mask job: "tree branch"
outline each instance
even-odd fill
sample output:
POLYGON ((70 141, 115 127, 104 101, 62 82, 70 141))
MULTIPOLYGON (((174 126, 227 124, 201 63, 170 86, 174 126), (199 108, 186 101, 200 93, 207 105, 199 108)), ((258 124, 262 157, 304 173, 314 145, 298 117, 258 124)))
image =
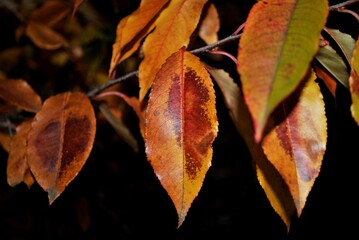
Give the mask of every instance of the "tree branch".
POLYGON ((330 6, 329 10, 331 11, 335 11, 341 8, 349 5, 352 4, 359 2, 359 0, 350 0, 337 4, 330 6))

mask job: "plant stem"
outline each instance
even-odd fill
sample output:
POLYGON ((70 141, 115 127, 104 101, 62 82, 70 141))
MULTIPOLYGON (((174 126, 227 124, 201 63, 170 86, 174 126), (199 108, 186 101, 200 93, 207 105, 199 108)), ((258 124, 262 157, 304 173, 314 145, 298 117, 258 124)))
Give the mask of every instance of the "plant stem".
POLYGON ((341 8, 349 5, 352 4, 359 2, 359 0, 350 0, 337 4, 330 6, 330 8, 328 8, 332 11, 335 11, 341 8))
POLYGON ((234 35, 231 35, 212 44, 199 48, 189 51, 192 53, 195 54, 206 52, 208 52, 213 49, 225 43, 233 41, 237 39, 239 39, 242 34, 238 34, 234 35))

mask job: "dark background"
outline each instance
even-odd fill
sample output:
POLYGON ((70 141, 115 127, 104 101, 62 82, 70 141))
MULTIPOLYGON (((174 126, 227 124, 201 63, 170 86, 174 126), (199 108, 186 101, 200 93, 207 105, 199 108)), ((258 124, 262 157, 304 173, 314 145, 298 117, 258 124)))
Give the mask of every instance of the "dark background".
MULTIPOLYGON (((306 206, 300 218, 293 216, 292 227, 288 233, 285 225, 271 207, 257 180, 248 150, 230 119, 221 95, 217 90, 217 107, 219 122, 219 134, 213 145, 214 153, 211 168, 207 174, 201 190, 194 202, 181 228, 177 229, 177 215, 170 199, 158 181, 144 154, 143 141, 138 133, 136 117, 130 112, 127 120, 140 145, 140 153, 135 153, 114 131, 106 121, 98 121, 96 140, 91 154, 83 169, 54 203, 49 207, 46 193, 35 183, 29 190, 24 183, 13 188, 8 185, 6 179, 6 165, 7 153, 0 148, 0 239, 206 239, 327 239, 358 239, 358 202, 357 198, 358 180, 358 163, 359 129, 350 114, 350 97, 347 89, 339 85, 335 100, 321 83, 326 103, 328 122, 328 144, 321 171, 308 198, 306 206)), ((119 19, 136 9, 140 1, 129 1, 93 0, 88 2, 97 11, 106 27, 104 31, 109 37, 93 44, 94 51, 100 46, 107 50, 102 67, 107 69, 111 53, 111 47, 115 37, 115 30, 119 19)), ((221 20, 220 39, 230 35, 244 21, 254 1, 219 1, 212 1, 218 9, 221 20)), ((14 28, 20 24, 9 10, 0 6, 0 27, 3 36, 0 40, 0 50, 17 45, 13 36, 14 28)), ((351 15, 340 13, 331 13, 327 25, 357 36, 358 26, 357 22, 351 15)), ((41 74, 35 71, 29 73, 19 65, 13 70, 8 72, 8 76, 13 78, 28 76, 30 83, 35 77, 40 78, 40 83, 32 83, 36 90, 42 92, 41 74)), ((72 86, 65 78, 73 73, 71 66, 61 70, 62 84, 56 85, 58 92, 72 86)), ((225 58, 220 62, 216 62, 214 66, 226 69, 235 77, 239 77, 233 71, 233 62, 225 58)), ((221 47, 235 56, 237 49, 237 41, 221 47)), ((351 7, 358 10, 357 4, 351 7)))

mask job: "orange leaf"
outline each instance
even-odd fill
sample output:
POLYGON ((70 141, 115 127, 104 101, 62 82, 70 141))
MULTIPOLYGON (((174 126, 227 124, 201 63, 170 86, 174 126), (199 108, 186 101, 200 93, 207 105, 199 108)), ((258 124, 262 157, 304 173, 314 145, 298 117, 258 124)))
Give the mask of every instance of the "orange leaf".
POLYGON ((211 44, 218 41, 218 33, 220 26, 220 22, 217 10, 214 4, 213 3, 209 3, 208 7, 206 10, 206 14, 202 21, 201 20, 199 31, 199 36, 203 39, 206 44, 211 44))
POLYGON ((113 45, 113 49, 109 75, 112 76, 115 68, 118 65, 124 60, 130 56, 133 52, 137 50, 142 40, 154 27, 154 21, 159 14, 163 8, 170 0, 142 0, 140 5, 138 9, 130 15, 122 19, 119 23, 117 27, 117 34, 115 43, 113 45))
POLYGON ((10 133, 6 133, 2 131, 0 131, 0 145, 6 152, 10 152, 11 138, 9 134, 10 133))
POLYGON ((318 84, 314 81, 316 77, 313 72, 303 89, 299 89, 290 97, 274 112, 269 121, 270 126, 273 128, 263 140, 263 149, 269 160, 281 175, 288 186, 296 206, 298 216, 300 216, 305 204, 308 195, 313 185, 316 178, 319 174, 324 154, 326 149, 327 133, 327 125, 323 98, 318 84))
POLYGON ((69 16, 71 10, 70 6, 67 2, 63 1, 55 0, 51 0, 53 1, 47 1, 39 8, 33 11, 29 19, 30 22, 35 22, 51 27, 57 24, 66 17, 69 16))
POLYGON ((11 79, 7 80, 0 80, 0 97, 9 103, 16 106, 21 109, 31 112, 37 112, 41 107, 42 103, 41 99, 37 94, 27 82, 21 79, 11 79))
POLYGON ((152 84, 156 74, 168 57, 182 47, 188 45, 191 35, 195 29, 199 21, 203 7, 207 0, 193 0, 189 1, 183 0, 170 1, 167 8, 162 11, 161 15, 157 19, 155 24, 156 26, 155 30, 146 38, 143 46, 144 58, 139 67, 139 82, 140 88, 139 101, 143 100, 152 84))
POLYGON ((45 25, 38 23, 34 22, 30 22, 27 26, 26 29, 26 33, 27 35, 33 42, 37 47, 48 50, 54 50, 59 48, 63 46, 67 46, 68 44, 66 39, 61 35, 49 27, 45 25))
POLYGON ((79 7, 85 0, 75 0, 72 12, 72 16, 74 16, 76 12, 79 7))
POLYGON ((218 125, 215 104, 215 96, 212 82, 208 73, 198 58, 182 48, 169 57, 157 75, 150 95, 146 112, 145 133, 146 153, 156 175, 174 203, 178 216, 178 227, 182 224, 191 205, 201 188, 205 176, 211 164, 212 154, 212 144, 218 132, 218 125))
POLYGON ((31 124, 32 120, 26 120, 19 125, 16 130, 16 134, 13 137, 11 141, 10 150, 7 163, 7 181, 9 185, 13 187, 17 185, 22 182, 26 183, 29 188, 34 181, 28 165, 27 156, 26 158, 27 148, 27 137, 29 132, 31 128, 31 124), (28 180, 25 182, 26 178, 28 180))
POLYGON ((249 112, 246 106, 239 87, 233 80, 228 73, 221 69, 217 69, 207 66, 206 67, 209 72, 217 83, 221 90, 227 107, 229 109, 230 115, 238 131, 242 136, 246 143, 253 159, 255 162, 258 180, 264 191, 271 205, 286 225, 289 232, 291 223, 291 219, 295 210, 294 204, 288 189, 278 172, 268 160, 260 144, 255 142, 254 137, 253 130, 251 127, 251 121, 249 112))
POLYGON ((73 93, 67 92, 50 97, 46 100, 42 108, 36 115, 33 121, 31 129, 28 136, 28 162, 31 170, 36 180, 39 184, 48 194, 50 204, 61 194, 66 187, 77 175, 86 161, 91 151, 94 140, 96 128, 96 121, 94 111, 90 101, 86 95, 82 93, 73 93))
POLYGON ((313 67, 315 71, 318 78, 322 79, 325 84, 330 92, 335 98, 336 94, 337 82, 335 78, 318 64, 319 63, 314 62, 313 65, 313 67))

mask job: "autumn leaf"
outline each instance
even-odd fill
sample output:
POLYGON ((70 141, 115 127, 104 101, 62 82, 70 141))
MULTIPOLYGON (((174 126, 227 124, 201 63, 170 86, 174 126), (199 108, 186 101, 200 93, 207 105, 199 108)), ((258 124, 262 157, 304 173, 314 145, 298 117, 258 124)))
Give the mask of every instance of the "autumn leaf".
POLYGON ((156 28, 145 40, 143 46, 144 58, 139 67, 139 83, 140 87, 139 100, 142 102, 148 91, 152 85, 154 79, 158 71, 169 56, 175 52, 183 46, 187 46, 190 40, 190 38, 198 23, 206 0, 194 0, 190 1, 182 0, 172 0, 169 4, 162 12, 155 22, 156 28))
POLYGON ((268 118, 281 101, 282 101, 295 90, 305 75, 312 60, 318 49, 320 34, 325 24, 328 13, 328 2, 324 0, 268 0, 255 3, 248 16, 242 37, 239 44, 238 57, 238 65, 237 69, 241 79, 245 101, 248 106, 253 122, 256 141, 260 141, 268 118))
POLYGON ((36 180, 43 189, 47 191, 50 204, 63 192, 66 187, 77 175, 85 163, 91 151, 94 140, 96 128, 96 121, 94 111, 90 101, 85 94, 78 92, 73 93, 68 92, 49 97, 41 109, 36 115, 32 123, 32 127, 28 136, 28 149, 27 154, 29 166, 36 180))
POLYGON ((169 57, 156 76, 150 95, 146 112, 145 133, 145 141, 147 157, 162 185, 169 195, 173 202, 178 214, 178 228, 182 224, 191 205, 200 190, 206 174, 211 164, 212 154, 212 144, 218 132, 218 125, 215 104, 215 96, 212 81, 204 66, 197 57, 182 48, 169 57))
POLYGON ((75 0, 74 3, 72 12, 72 16, 74 16, 80 5, 84 3, 85 0, 75 0))
POLYGON ((8 132, 0 131, 0 146, 8 153, 10 152, 11 138, 8 132))
POLYGON ((203 40, 208 45, 218 41, 218 32, 220 27, 220 23, 219 16, 217 10, 217 9, 213 3, 209 3, 207 8, 206 9, 205 15, 203 19, 201 20, 199 30, 199 35, 203 40))
POLYGON ((354 119, 359 126, 359 74, 359 40, 357 40, 355 45, 355 49, 352 56, 351 63, 352 68, 350 77, 349 82, 350 92, 352 100, 351 108, 351 113, 354 119))
POLYGON ((119 23, 117 27, 116 34, 116 40, 113 47, 111 62, 110 66, 109 75, 112 76, 117 65, 121 64, 120 63, 131 55, 138 49, 143 38, 155 27, 154 23, 159 14, 164 7, 170 0, 142 0, 140 5, 138 9, 130 15, 122 19, 119 23))
POLYGON ((49 27, 45 25, 37 23, 32 23, 27 26, 26 31, 27 36, 30 37, 33 42, 37 47, 48 50, 54 50, 64 46, 68 46, 67 40, 60 34, 55 31, 49 27))
POLYGON ((16 106, 21 109, 31 112, 37 112, 41 108, 42 102, 41 98, 25 80, 21 79, 13 79, 1 80, 0 78, 0 98, 11 104, 16 106))
POLYGON ((207 69, 220 88, 231 117, 238 131, 245 141, 251 153, 251 155, 255 163, 255 168, 259 182, 265 193, 272 207, 286 225, 289 232, 291 224, 291 219, 295 210, 294 202, 284 181, 278 172, 268 160, 260 144, 255 142, 253 136, 253 130, 250 123, 250 115, 244 101, 239 87, 228 73, 221 69, 217 69, 206 65, 207 69))
POLYGON ((16 132, 11 141, 10 149, 8 158, 7 163, 7 181, 9 185, 13 187, 23 182, 30 188, 33 183, 34 183, 34 179, 28 165, 27 156, 27 137, 29 132, 31 128, 32 119, 23 122, 17 127, 16 132))
POLYGON ((313 72, 303 89, 299 88, 285 102, 281 103, 279 108, 274 112, 269 121, 269 125, 272 130, 264 137, 263 144, 264 151, 269 160, 281 175, 288 186, 294 201, 297 211, 298 216, 300 216, 316 178, 319 174, 324 154, 326 149, 327 137, 327 125, 323 97, 321 93, 319 85, 314 81, 316 77, 313 72))
POLYGON ((337 79, 319 65, 319 63, 315 62, 313 62, 313 68, 318 78, 322 80, 330 92, 335 98, 336 95, 337 83, 337 79))

